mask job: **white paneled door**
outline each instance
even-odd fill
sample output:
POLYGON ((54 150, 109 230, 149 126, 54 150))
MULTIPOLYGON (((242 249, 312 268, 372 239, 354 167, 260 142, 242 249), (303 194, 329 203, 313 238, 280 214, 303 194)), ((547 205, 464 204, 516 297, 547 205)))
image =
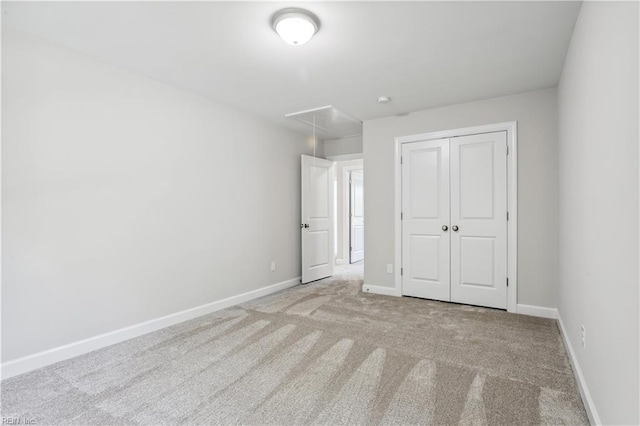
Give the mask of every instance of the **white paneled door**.
POLYGON ((301 159, 301 196, 302 202, 301 207, 302 275, 302 283, 310 282, 333 275, 333 214, 334 192, 333 177, 334 173, 333 162, 326 160, 303 155, 301 159))
POLYGON ((403 144, 402 149, 402 252, 403 256, 402 291, 404 295, 447 301, 450 301, 450 264, 449 260, 450 242, 448 230, 449 226, 449 139, 438 140, 403 144))
POLYGON ((452 138, 450 143, 451 187, 451 301, 498 308, 507 308, 507 193, 506 132, 491 133, 452 138))
POLYGON ((402 193, 403 265, 402 288, 405 295, 504 309, 507 305, 507 154, 506 131, 402 144, 402 193))
POLYGON ((350 263, 354 263, 364 259, 364 208, 363 185, 364 179, 362 170, 351 171, 350 182, 350 263))

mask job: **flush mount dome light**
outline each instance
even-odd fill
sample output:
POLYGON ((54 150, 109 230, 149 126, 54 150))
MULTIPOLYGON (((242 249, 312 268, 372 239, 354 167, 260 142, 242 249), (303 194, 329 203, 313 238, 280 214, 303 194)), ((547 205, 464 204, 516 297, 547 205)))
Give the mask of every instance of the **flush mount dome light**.
POLYGON ((298 8, 287 8, 279 11, 273 16, 272 23, 273 28, 285 42, 294 45, 300 45, 308 42, 319 29, 320 23, 317 17, 311 12, 307 10, 298 8))

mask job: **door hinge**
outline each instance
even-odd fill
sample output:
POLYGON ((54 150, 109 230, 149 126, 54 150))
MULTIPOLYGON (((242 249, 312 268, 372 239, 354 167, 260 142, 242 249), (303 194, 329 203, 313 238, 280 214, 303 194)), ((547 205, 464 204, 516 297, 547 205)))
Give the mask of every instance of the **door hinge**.
POLYGON ((509 211, 508 213, 507 211, 506 216, 507 221, 509 221, 509 211))
POLYGON ((509 147, 507 144, 506 149, 506 155, 509 155, 509 147))
POLYGON ((403 212, 401 212, 401 220, 403 220, 403 212))
POLYGON ((401 277, 403 274, 403 268, 401 268, 400 273, 401 271, 401 277))
POLYGON ((403 164, 403 156, 401 156, 400 159, 400 164, 403 164))
POLYGON ((509 280, 507 276, 506 281, 506 285, 508 288, 509 284, 509 280))

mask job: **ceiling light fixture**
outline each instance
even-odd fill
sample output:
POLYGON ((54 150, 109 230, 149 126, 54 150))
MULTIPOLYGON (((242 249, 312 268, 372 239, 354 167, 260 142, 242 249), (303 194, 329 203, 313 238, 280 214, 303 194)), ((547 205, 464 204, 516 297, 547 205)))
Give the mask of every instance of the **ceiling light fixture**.
POLYGON ((286 8, 275 13, 272 19, 272 26, 276 33, 286 42, 293 45, 300 45, 306 43, 317 33, 320 27, 320 23, 317 17, 311 12, 307 10, 298 8, 286 8))
POLYGON ((392 100, 389 97, 385 96, 381 96, 377 98, 377 103, 382 104, 386 104, 390 102, 392 100))

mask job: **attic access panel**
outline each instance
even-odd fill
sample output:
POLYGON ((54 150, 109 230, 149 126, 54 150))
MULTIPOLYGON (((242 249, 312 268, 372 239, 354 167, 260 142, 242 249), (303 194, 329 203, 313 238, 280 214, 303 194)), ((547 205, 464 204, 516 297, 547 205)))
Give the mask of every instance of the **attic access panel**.
POLYGON ((342 111, 330 105, 322 107, 288 114, 284 116, 303 123, 313 128, 315 123, 316 135, 324 139, 338 139, 362 135, 363 126, 361 121, 354 118, 342 111))

